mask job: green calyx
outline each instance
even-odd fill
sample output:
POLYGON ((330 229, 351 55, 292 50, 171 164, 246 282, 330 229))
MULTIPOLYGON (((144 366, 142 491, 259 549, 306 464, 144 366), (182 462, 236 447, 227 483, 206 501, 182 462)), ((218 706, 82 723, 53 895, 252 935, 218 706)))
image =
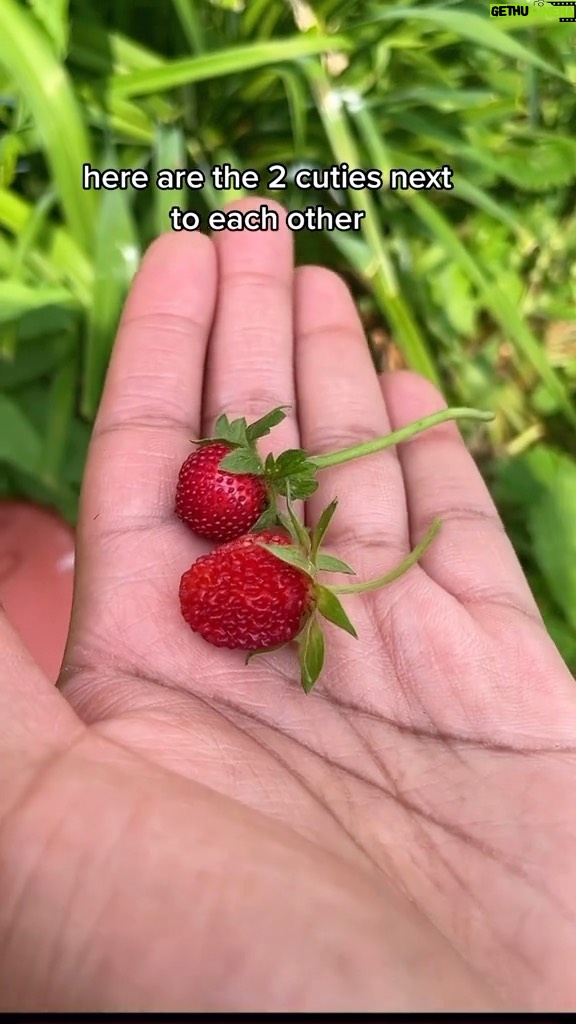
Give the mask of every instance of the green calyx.
MULTIPOLYGON (((298 645, 300 665, 300 679, 303 690, 309 694, 321 674, 324 662, 325 646, 323 631, 319 620, 323 618, 342 629, 357 639, 357 634, 339 598, 339 594, 354 593, 359 594, 378 589, 397 579, 414 566, 429 546, 440 527, 440 520, 435 520, 425 537, 400 565, 383 576, 361 583, 347 585, 331 586, 318 581, 318 572, 337 572, 355 576, 355 571, 340 559, 321 550, 321 543, 337 508, 337 499, 333 500, 324 511, 314 529, 309 531, 296 516, 293 510, 289 484, 287 502, 287 515, 278 512, 278 518, 282 526, 288 531, 293 543, 289 545, 279 545, 262 542, 262 546, 279 559, 308 575, 312 582, 312 609, 294 642, 298 645)), ((252 652, 247 659, 258 654, 269 653, 271 649, 252 652)))

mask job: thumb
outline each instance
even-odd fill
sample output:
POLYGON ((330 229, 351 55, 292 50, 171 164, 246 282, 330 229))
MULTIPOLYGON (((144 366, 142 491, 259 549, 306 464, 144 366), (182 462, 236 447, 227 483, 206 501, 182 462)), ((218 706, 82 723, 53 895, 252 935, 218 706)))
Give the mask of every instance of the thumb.
POLYGON ((83 731, 83 726, 66 701, 44 675, 9 622, 0 605, 0 742, 0 820, 18 800, 40 769, 70 746, 83 731))

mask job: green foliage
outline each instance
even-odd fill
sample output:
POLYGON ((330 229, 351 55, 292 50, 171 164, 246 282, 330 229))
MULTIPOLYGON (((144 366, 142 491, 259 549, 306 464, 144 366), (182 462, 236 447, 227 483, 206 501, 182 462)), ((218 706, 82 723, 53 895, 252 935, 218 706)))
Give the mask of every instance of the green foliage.
MULTIPOLYGON (((403 360, 441 384, 451 402, 496 410, 488 447, 471 426, 466 434, 498 501, 547 623, 570 666, 576 669, 573 514, 575 461, 576 319, 576 104, 576 58, 570 26, 546 22, 527 30, 526 19, 490 19, 484 0, 361 2, 357 0, 172 0, 161 5, 155 0, 0 0, 0 495, 23 495, 52 504, 74 519, 85 451, 120 310, 141 253, 156 233, 169 227, 168 211, 173 203, 205 214, 232 198, 208 185, 200 192, 82 191, 81 166, 145 168, 153 178, 159 167, 208 168, 224 161, 258 171, 266 184, 270 163, 286 163, 289 173, 283 191, 259 190, 294 209, 314 204, 366 212, 360 234, 300 232, 296 240, 299 261, 321 262, 342 272, 354 290, 377 362, 386 356, 375 339, 391 334, 403 360), (322 168, 343 162, 365 168, 414 168, 450 166, 454 171, 452 191, 299 191, 292 180, 299 165, 322 168), (534 469, 538 459, 555 464, 554 473, 534 469)), ((309 662, 320 660, 320 641, 308 637, 309 662)))

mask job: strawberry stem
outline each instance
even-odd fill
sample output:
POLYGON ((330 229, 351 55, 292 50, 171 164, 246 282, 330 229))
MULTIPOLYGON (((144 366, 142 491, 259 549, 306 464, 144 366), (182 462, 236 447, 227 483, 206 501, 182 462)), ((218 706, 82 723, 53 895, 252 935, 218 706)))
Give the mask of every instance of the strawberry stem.
POLYGON ((495 418, 492 412, 463 407, 442 410, 416 421, 385 436, 333 453, 322 455, 308 456, 308 460, 318 469, 323 469, 378 452, 407 440, 416 434, 436 425, 447 421, 465 419, 489 421, 495 418))
POLYGON ((333 594, 358 594, 378 589, 394 581, 407 572, 420 558, 428 548, 441 526, 441 519, 436 519, 421 542, 414 548, 403 562, 393 570, 382 576, 372 580, 361 583, 338 586, 332 586, 328 588, 333 594))

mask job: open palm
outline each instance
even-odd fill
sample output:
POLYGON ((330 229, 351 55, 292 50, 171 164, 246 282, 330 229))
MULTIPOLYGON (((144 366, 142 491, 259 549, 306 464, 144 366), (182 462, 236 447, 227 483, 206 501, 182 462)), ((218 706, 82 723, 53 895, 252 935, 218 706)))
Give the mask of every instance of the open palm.
POLYGON ((206 548, 172 514, 176 477, 193 438, 207 435, 220 412, 253 419, 279 404, 292 409, 268 440, 274 451, 299 446, 317 454, 376 437, 442 406, 431 385, 409 372, 376 378, 354 307, 342 281, 321 268, 293 269, 291 238, 283 232, 162 237, 149 250, 127 303, 92 443, 82 498, 73 620, 58 692, 48 685, 3 620, 0 634, 5 655, 0 676, 0 1009, 131 1010, 370 1010, 514 1008, 569 1009, 576 1004, 572 966, 576 956, 576 694, 574 682, 549 638, 489 495, 453 424, 437 427, 403 446, 324 472, 306 511, 311 523, 336 494, 340 504, 325 546, 353 565, 360 579, 375 577, 398 564, 439 515, 444 525, 420 565, 381 592, 343 598, 360 640, 327 626, 328 652, 324 674, 309 698, 299 689, 297 660, 289 648, 246 664, 241 653, 213 649, 192 633, 180 617, 177 596, 180 575, 206 548))

